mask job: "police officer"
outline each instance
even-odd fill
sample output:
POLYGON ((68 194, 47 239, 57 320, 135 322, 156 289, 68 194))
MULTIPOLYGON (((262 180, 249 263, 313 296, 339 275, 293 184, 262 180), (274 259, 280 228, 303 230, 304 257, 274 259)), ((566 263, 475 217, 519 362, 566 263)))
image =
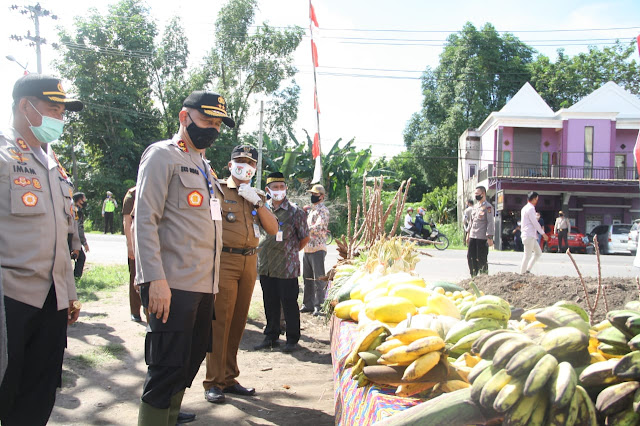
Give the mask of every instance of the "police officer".
POLYGON ((145 358, 148 368, 140 405, 138 425, 175 426, 185 389, 190 386, 211 344, 211 328, 214 311, 214 296, 218 291, 220 254, 222 247, 222 219, 221 210, 222 190, 204 155, 205 150, 217 139, 222 123, 234 128, 235 122, 228 116, 224 97, 207 91, 195 91, 186 98, 179 114, 180 127, 173 139, 154 143, 143 153, 138 174, 134 216, 136 282, 140 287, 142 305, 149 311, 149 326, 145 343, 145 358))
POLYGON ((72 267, 69 257, 68 236, 73 219, 72 201, 73 187, 65 171, 48 145, 60 137, 63 129, 63 112, 68 111, 79 111, 84 107, 80 101, 68 99, 59 79, 41 74, 29 74, 16 81, 13 90, 13 125, 0 135, 0 264, 4 289, 8 342, 8 366, 0 388, 0 424, 5 425, 46 425, 55 401, 56 389, 60 384, 67 326, 78 320, 79 310, 72 267))
POLYGON ((216 319, 212 324, 213 339, 212 352, 208 353, 206 359, 206 378, 203 383, 206 401, 221 404, 225 399, 224 392, 248 396, 255 395, 255 388, 246 388, 238 383, 236 379, 239 375, 237 354, 245 326, 257 274, 257 251, 261 226, 268 234, 275 235, 278 229, 277 219, 265 206, 265 195, 249 185, 256 172, 258 153, 256 149, 247 145, 239 145, 233 149, 228 167, 232 175, 227 180, 220 182, 223 190, 222 211, 223 245, 220 263, 220 275, 219 292, 216 296, 215 305, 216 319))
POLYGON ((104 219, 104 235, 109 231, 112 235, 114 232, 113 224, 114 212, 118 205, 116 200, 113 197, 113 193, 110 191, 106 191, 107 197, 103 202, 102 209, 102 215, 104 219))
POLYGON ((75 218, 79 240, 84 250, 80 249, 77 256, 74 271, 74 277, 81 278, 83 273, 83 270, 86 259, 85 251, 89 253, 89 246, 84 233, 84 209, 87 203, 87 199, 85 194, 81 192, 73 193, 73 198, 75 218))
POLYGON ((477 202, 472 212, 469 235, 467 237, 468 252, 467 256, 470 273, 472 277, 481 274, 488 274, 488 264, 487 260, 489 247, 493 246, 494 226, 494 217, 492 205, 486 199, 486 188, 482 186, 477 186, 475 192, 475 198, 477 202))

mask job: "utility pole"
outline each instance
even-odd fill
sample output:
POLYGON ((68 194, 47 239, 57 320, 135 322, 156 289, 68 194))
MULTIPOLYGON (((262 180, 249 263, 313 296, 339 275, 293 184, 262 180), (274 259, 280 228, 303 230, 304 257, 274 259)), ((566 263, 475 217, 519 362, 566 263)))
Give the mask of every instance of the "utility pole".
MULTIPOLYGON (((40 36, 40 17, 49 17, 57 21, 58 16, 51 14, 50 10, 43 9, 38 2, 35 6, 22 6, 14 5, 10 6, 10 9, 15 10, 19 10, 19 13, 29 16, 34 22, 35 30, 35 34, 33 37, 28 30, 26 36, 15 35, 11 35, 10 39, 18 41, 25 39, 30 41, 29 46, 35 46, 36 50, 37 64, 37 71, 40 75, 42 72, 41 45, 46 44, 46 39, 41 37, 40 36)), ((56 47, 55 44, 52 46, 56 47)))
POLYGON ((263 101, 261 101, 260 114, 259 134, 258 143, 258 158, 257 167, 256 188, 261 189, 262 165, 263 136, 263 115, 264 111, 263 106, 263 101))

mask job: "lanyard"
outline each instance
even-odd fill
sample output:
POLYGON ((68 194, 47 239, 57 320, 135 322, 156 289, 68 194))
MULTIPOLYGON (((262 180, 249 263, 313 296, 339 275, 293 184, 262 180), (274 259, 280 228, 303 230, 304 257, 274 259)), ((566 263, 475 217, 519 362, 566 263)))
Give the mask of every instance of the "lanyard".
MULTIPOLYGON (((206 171, 196 165, 196 166, 200 171, 203 175, 207 183, 209 189, 210 195, 212 199, 216 197, 214 197, 214 192, 212 184, 210 180, 207 175, 206 171)), ((206 166, 203 159, 203 165, 205 168, 206 170, 206 166)))

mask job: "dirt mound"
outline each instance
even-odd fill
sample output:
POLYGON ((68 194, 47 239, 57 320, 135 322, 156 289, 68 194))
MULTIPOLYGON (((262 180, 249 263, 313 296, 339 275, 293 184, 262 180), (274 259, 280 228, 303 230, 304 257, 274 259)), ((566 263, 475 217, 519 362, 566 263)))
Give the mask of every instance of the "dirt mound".
MULTIPOLYGON (((472 280, 479 289, 487 294, 497 295, 505 299, 513 306, 526 309, 547 306, 561 300, 565 300, 577 303, 588 311, 583 288, 579 278, 566 276, 560 277, 542 276, 530 274, 500 273, 493 275, 482 275, 475 278, 461 281, 459 285, 469 290, 469 284, 472 280)), ((634 280, 630 278, 603 278, 602 283, 605 289, 609 310, 620 309, 629 301, 639 299, 639 291, 634 280)), ((597 291, 598 283, 597 278, 584 277, 590 300, 594 303, 597 291)), ((604 301, 601 296, 596 313, 596 320, 603 320, 606 312, 604 301)))

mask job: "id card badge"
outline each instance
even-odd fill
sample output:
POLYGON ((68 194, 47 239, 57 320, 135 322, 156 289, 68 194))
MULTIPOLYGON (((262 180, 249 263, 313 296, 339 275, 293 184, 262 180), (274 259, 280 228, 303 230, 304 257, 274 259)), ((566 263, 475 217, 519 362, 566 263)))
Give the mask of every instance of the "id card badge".
POLYGON ((282 242, 283 240, 283 234, 282 230, 278 230, 278 232, 276 234, 276 241, 278 242, 282 242))
POLYGON ((221 213, 220 203, 218 199, 216 198, 211 198, 210 201, 210 207, 212 220, 216 221, 220 221, 222 220, 221 213))
POLYGON ((260 229, 258 224, 254 223, 253 225, 254 235, 256 238, 260 238, 260 229))

